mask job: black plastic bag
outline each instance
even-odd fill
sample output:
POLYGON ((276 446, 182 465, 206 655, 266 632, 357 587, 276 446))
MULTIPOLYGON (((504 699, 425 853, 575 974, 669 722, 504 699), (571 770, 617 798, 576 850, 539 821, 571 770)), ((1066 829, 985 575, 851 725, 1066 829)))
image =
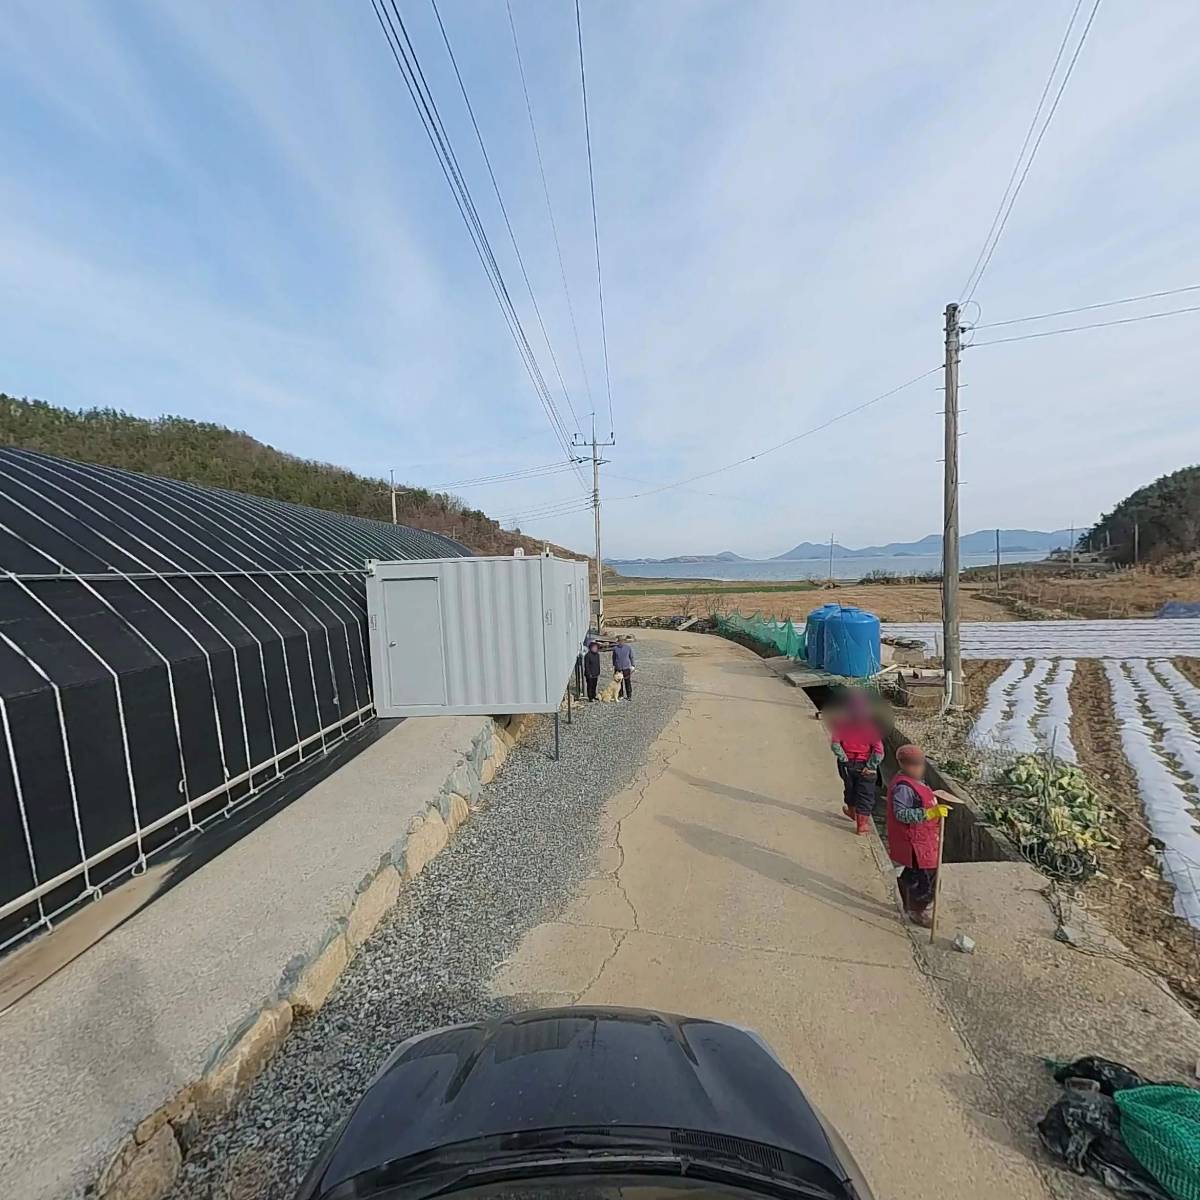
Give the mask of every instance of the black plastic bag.
POLYGON ((1069 1064, 1051 1064, 1055 1079, 1064 1085, 1064 1095, 1050 1109, 1037 1126, 1039 1137, 1048 1151, 1079 1175, 1090 1175, 1112 1191, 1144 1200, 1173 1200, 1129 1151, 1121 1136, 1119 1111, 1112 1097, 1114 1092, 1146 1085, 1148 1081, 1124 1065, 1106 1059, 1090 1056, 1069 1064))

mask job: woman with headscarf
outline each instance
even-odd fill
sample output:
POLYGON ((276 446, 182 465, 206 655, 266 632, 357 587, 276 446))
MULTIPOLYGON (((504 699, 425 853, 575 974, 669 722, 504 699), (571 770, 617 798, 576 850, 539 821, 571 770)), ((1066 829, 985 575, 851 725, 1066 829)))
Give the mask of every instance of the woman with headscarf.
POLYGON ((916 745, 903 745, 896 751, 898 770, 887 790, 887 829, 889 854, 893 863, 902 868, 898 882, 906 913, 913 922, 924 927, 930 927, 932 923, 928 910, 933 899, 938 866, 942 821, 949 813, 949 808, 939 802, 932 788, 924 782, 926 765, 924 752, 916 745))
POLYGON ((872 714, 869 701, 862 691, 851 691, 844 705, 835 710, 831 723, 831 748, 838 762, 838 771, 843 783, 843 814, 856 821, 856 832, 861 835, 868 835, 876 801, 878 768, 884 757, 882 733, 872 714))

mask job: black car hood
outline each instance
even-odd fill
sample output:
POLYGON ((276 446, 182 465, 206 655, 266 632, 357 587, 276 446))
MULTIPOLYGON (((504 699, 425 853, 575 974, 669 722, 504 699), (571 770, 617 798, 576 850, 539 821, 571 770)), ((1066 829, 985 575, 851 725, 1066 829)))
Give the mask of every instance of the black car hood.
POLYGON ((365 1171, 451 1144, 492 1136, 569 1127, 648 1127, 699 1132, 764 1144, 810 1158, 842 1180, 846 1175, 814 1111, 793 1079, 755 1035, 718 1022, 626 1008, 572 1007, 529 1012, 494 1021, 451 1027, 404 1043, 359 1102, 310 1179, 305 1194, 318 1195, 365 1171))

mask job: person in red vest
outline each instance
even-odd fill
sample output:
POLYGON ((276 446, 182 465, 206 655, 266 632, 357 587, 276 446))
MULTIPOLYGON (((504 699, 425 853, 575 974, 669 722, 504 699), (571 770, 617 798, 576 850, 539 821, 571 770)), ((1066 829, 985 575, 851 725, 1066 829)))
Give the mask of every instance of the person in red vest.
POLYGON ((878 770, 884 755, 882 733, 872 714, 868 698, 861 691, 852 691, 843 704, 833 712, 830 724, 831 748, 838 762, 838 771, 843 783, 843 814, 856 821, 856 832, 861 835, 869 834, 877 793, 878 770))
POLYGON ((949 814, 949 808, 939 802, 933 790, 924 781, 926 764, 924 752, 916 745, 903 745, 896 752, 898 770, 887 790, 887 828, 889 856, 902 869, 898 882, 906 913, 914 923, 929 928, 932 922, 928 910, 933 898, 937 872, 942 820, 949 814))

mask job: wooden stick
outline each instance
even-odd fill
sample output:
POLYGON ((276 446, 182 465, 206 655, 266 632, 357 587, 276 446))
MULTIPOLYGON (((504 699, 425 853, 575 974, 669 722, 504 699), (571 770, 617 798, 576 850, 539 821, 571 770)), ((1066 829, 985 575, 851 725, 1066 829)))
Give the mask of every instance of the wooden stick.
POLYGON ((941 874, 945 841, 945 817, 938 821, 939 842, 936 873, 935 878, 930 930, 930 945, 935 942, 941 881, 941 874))

